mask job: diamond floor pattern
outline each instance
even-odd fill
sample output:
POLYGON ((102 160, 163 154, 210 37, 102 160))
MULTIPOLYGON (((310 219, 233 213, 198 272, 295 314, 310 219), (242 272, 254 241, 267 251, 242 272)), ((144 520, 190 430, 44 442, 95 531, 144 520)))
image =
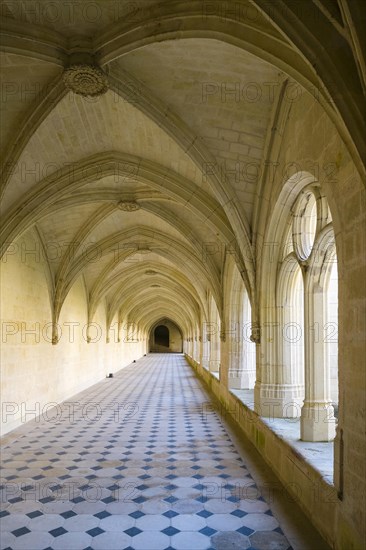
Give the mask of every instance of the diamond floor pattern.
POLYGON ((2 474, 1 549, 54 550, 235 550, 291 550, 280 526, 260 492, 219 417, 210 404, 210 399, 182 355, 152 354, 122 370, 111 379, 107 379, 79 394, 53 412, 44 413, 39 421, 33 421, 2 452, 2 474))

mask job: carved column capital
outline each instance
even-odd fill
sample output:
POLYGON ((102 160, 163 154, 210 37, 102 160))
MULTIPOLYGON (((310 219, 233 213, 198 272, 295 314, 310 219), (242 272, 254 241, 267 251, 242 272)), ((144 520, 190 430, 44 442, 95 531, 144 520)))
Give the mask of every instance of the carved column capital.
POLYGON ((257 344, 260 344, 261 336, 261 330, 259 325, 252 327, 252 330, 250 338, 251 341, 257 344))

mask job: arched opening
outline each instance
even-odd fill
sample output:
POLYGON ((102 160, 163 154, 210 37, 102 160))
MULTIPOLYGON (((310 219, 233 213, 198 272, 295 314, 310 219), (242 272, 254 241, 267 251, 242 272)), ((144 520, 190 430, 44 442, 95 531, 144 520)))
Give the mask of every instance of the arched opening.
POLYGON ((149 351, 154 353, 183 353, 183 338, 181 330, 174 322, 169 319, 160 319, 151 327, 149 341, 149 351))
POLYGON ((336 265, 335 237, 332 225, 328 223, 321 231, 316 242, 315 252, 312 256, 309 268, 306 274, 305 297, 305 399, 301 417, 301 439, 307 441, 333 441, 336 431, 336 419, 334 415, 334 406, 338 400, 337 392, 338 384, 338 347, 337 343, 338 325, 338 283, 336 265))
POLYGON ((230 389, 235 389, 239 390, 244 389, 248 390, 254 388, 256 372, 256 353, 255 344, 250 339, 252 328, 252 317, 250 300, 243 282, 239 279, 237 303, 235 309, 235 322, 231 322, 231 328, 232 334, 230 340, 230 361, 229 384, 230 389))
POLYGON ((161 346, 169 348, 169 328, 164 325, 159 325, 155 328, 154 333, 154 344, 157 346, 161 346))
POLYGON ((219 312, 215 301, 212 295, 210 301, 210 321, 207 328, 207 338, 209 342, 209 370, 213 373, 219 378, 220 366, 221 345, 220 336, 221 326, 221 322, 219 312))
POLYGON ((326 288, 326 311, 325 318, 326 322, 324 326, 324 339, 326 346, 326 359, 328 363, 328 368, 330 379, 330 395, 336 416, 338 416, 338 335, 338 278, 337 259, 335 253, 333 260, 330 264, 329 270, 328 281, 326 288))
POLYGON ((243 293, 242 311, 243 321, 243 335, 242 358, 242 363, 244 367, 244 375, 242 379, 242 388, 247 389, 252 389, 254 388, 256 373, 256 345, 250 338, 252 330, 252 314, 251 305, 247 291, 244 286, 243 293))
POLYGON ((309 258, 315 241, 317 225, 317 211, 316 198, 311 188, 305 188, 299 196, 295 208, 292 231, 295 251, 297 256, 300 260, 305 260, 309 258))
POLYGON ((275 414, 281 417, 290 418, 296 418, 300 416, 304 397, 304 288, 302 272, 296 256, 293 251, 283 261, 279 275, 277 293, 278 327, 277 339, 278 383, 281 389, 281 396, 277 401, 278 406, 275 414))

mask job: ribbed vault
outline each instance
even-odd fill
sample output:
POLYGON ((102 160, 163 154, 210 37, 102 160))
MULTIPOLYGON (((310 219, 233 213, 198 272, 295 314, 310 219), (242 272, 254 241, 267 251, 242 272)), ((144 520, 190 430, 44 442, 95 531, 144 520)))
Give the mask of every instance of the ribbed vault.
POLYGON ((338 128, 361 172, 364 137, 361 130, 365 65, 357 34, 358 15, 347 1, 340 0, 331 11, 327 2, 314 1, 326 42, 339 35, 344 46, 339 56, 329 57, 319 45, 310 23, 304 31, 301 19, 287 0, 280 0, 269 9, 266 1, 235 1, 235 10, 222 11, 195 1, 151 1, 140 10, 127 2, 113 2, 97 0, 94 5, 96 19, 75 9, 70 14, 61 0, 52 3, 59 16, 53 20, 31 0, 26 7, 5 0, 1 36, 2 75, 6 82, 7 108, 3 117, 1 149, 4 159, 1 181, 3 222, 1 229, 2 254, 12 249, 22 235, 32 232, 47 260, 50 303, 53 322, 57 323, 65 301, 73 285, 82 278, 88 298, 88 318, 91 323, 100 304, 106 305, 108 327, 116 319, 137 324, 146 333, 159 315, 166 315, 180 326, 186 337, 208 318, 208 305, 212 296, 223 323, 224 256, 231 253, 252 302, 253 320, 258 316, 254 287, 257 276, 255 272, 256 242, 263 229, 259 225, 259 211, 268 207, 268 198, 262 195, 263 183, 280 147, 281 129, 290 113, 294 93, 314 93, 338 128), (64 70, 78 57, 88 56, 108 74, 109 90, 98 98, 83 97, 65 88, 64 70), (345 64, 349 75, 347 84, 339 77, 345 64), (32 92, 25 92, 21 85, 25 79, 32 92), (321 61, 314 67, 314 54, 321 61))

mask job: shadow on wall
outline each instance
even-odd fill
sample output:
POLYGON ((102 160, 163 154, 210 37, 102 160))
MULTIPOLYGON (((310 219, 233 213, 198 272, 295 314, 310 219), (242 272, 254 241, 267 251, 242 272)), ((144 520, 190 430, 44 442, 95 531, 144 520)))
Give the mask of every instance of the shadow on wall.
POLYGON ((149 345, 149 352, 168 353, 182 353, 183 349, 183 340, 181 331, 177 325, 168 319, 164 319, 157 322, 152 328, 150 332, 149 345))

